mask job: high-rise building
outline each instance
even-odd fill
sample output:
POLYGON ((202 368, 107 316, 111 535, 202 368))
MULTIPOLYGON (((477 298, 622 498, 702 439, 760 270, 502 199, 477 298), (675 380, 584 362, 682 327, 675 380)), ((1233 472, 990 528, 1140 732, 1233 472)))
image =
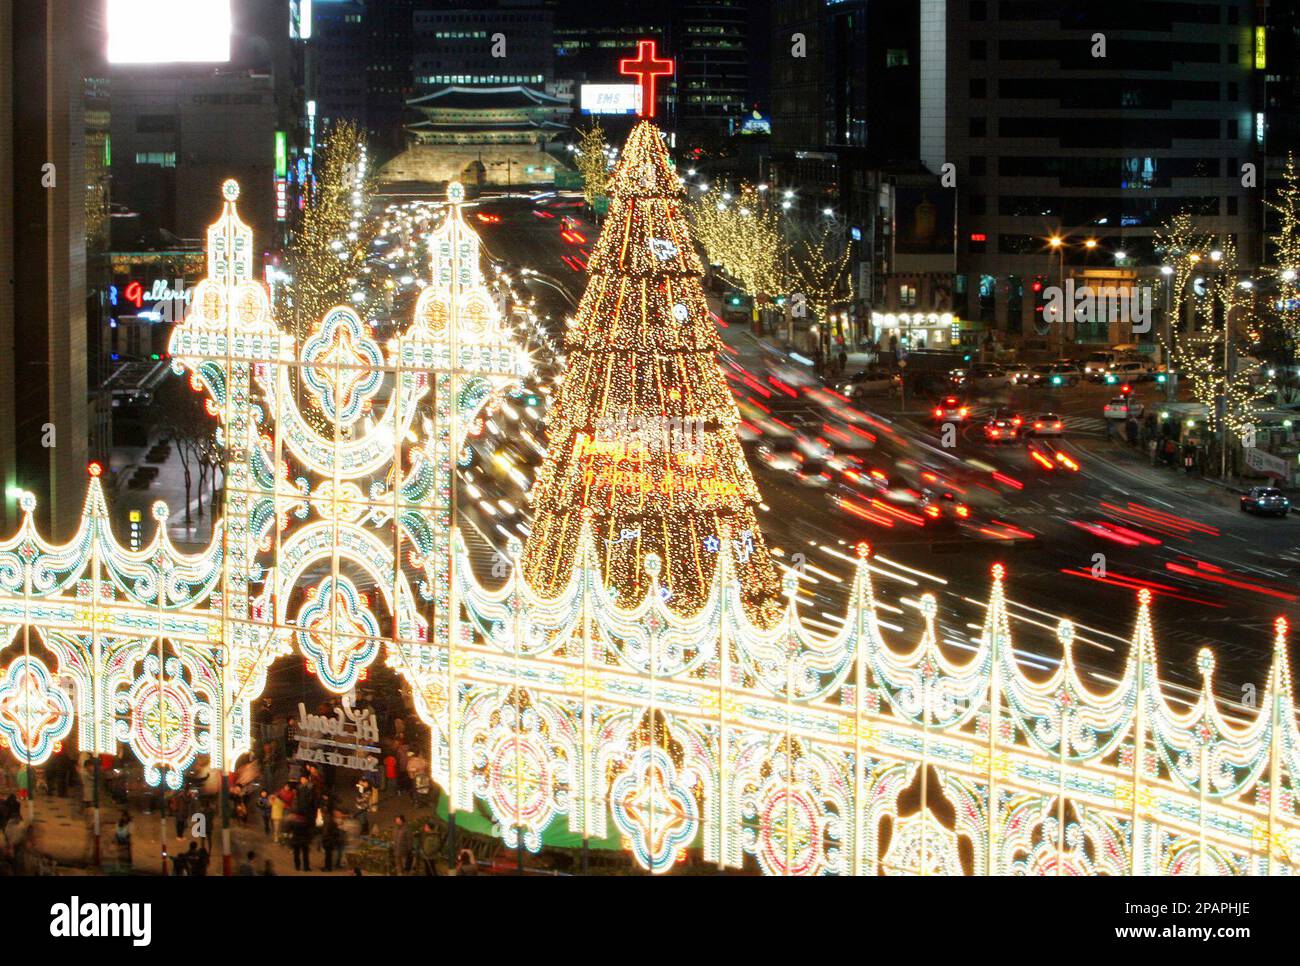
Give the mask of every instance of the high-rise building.
POLYGON ((316 2, 312 7, 313 20, 308 48, 311 65, 309 72, 312 78, 308 99, 315 102, 314 111, 315 124, 324 125, 340 120, 350 120, 364 130, 367 126, 367 74, 368 56, 366 17, 367 7, 361 0, 335 0, 335 2, 316 2))
MULTIPOLYGON (((1035 337, 1034 299, 1025 295, 1036 283, 1152 287, 1160 285, 1152 234, 1175 213, 1190 212, 1206 232, 1235 238, 1246 263, 1257 257, 1258 197, 1241 183, 1242 164, 1258 161, 1262 142, 1252 98, 1256 75, 1253 1, 1182 3, 1135 0, 1111 4, 1077 0, 980 0, 958 3, 921 0, 921 159, 933 173, 953 164, 959 212, 959 291, 965 289, 965 311, 1006 342, 1035 337)), ((1079 343, 1130 341, 1127 320, 1076 325, 1069 336, 1079 343)))
POLYGON ((484 3, 477 5, 466 4, 453 9, 416 9, 413 24, 413 68, 415 89, 423 93, 450 85, 469 86, 489 86, 524 85, 543 90, 554 78, 554 51, 552 39, 553 12, 539 5, 484 3))
POLYGON ((751 25, 750 4, 744 0, 677 0, 673 6, 668 39, 668 53, 677 63, 669 118, 680 135, 728 134, 745 111, 750 93, 749 70, 751 51, 749 46, 751 25))
POLYGON ((366 34, 366 123, 374 161, 381 162, 401 152, 407 143, 404 128, 407 99, 413 95, 413 32, 415 0, 366 0, 364 23, 366 34))
POLYGON ((72 537, 84 498, 94 403, 88 390, 87 301, 87 169, 86 78, 103 72, 94 66, 95 49, 102 50, 102 34, 95 36, 96 9, 69 0, 50 0, 40 3, 0 3, 0 484, 0 519, 8 532, 19 519, 17 492, 27 490, 37 497, 37 518, 43 532, 62 540, 72 537))

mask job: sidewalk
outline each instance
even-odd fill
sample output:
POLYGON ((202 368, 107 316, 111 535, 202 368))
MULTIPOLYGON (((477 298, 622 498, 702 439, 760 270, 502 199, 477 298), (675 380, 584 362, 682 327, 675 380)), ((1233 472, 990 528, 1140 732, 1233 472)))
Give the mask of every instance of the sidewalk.
POLYGON ((150 447, 118 447, 113 450, 110 459, 113 485, 104 489, 117 536, 125 543, 130 539, 130 511, 139 511, 142 545, 151 540, 156 526, 152 508, 154 503, 161 501, 167 505, 169 512, 167 523, 172 542, 183 550, 194 551, 207 546, 212 530, 212 516, 209 504, 210 484, 206 479, 202 496, 203 516, 198 516, 198 470, 191 464, 190 525, 185 524, 185 502, 184 471, 176 446, 172 443, 167 460, 160 464, 146 463, 146 455, 150 447), (142 466, 157 466, 159 474, 145 489, 133 490, 128 485, 136 469, 142 466))

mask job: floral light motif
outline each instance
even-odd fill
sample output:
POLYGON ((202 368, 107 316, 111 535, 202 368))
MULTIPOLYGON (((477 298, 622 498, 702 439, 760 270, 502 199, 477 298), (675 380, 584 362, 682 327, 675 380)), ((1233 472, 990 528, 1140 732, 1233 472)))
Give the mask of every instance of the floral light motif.
POLYGON ((58 743, 70 733, 74 719, 73 703, 67 694, 53 682, 50 672, 36 657, 24 656, 15 660, 6 670, 0 682, 0 731, 18 759, 34 765, 44 764, 58 743))
POLYGON ((345 693, 353 688, 361 671, 370 664, 378 652, 380 628, 374 616, 365 605, 354 584, 346 576, 326 577, 310 594, 297 619, 299 645, 311 669, 328 689, 335 693, 345 693))
POLYGON ((611 785, 610 798, 615 824, 630 842, 634 854, 642 866, 653 872, 663 872, 672 866, 681 850, 694 839, 699 827, 699 810, 694 798, 679 782, 677 769, 667 751, 657 745, 639 749, 632 757, 628 769, 611 785))
POLYGON ((340 425, 351 425, 360 417, 366 405, 379 389, 383 380, 382 368, 384 360, 380 348, 364 334, 361 320, 351 309, 341 306, 333 309, 327 314, 317 331, 304 343, 302 356, 304 361, 303 378, 317 403, 329 418, 340 425))
POLYGON ((177 657, 168 657, 161 665, 157 654, 151 652, 145 656, 142 670, 129 692, 117 697, 118 712, 127 718, 117 722, 116 737, 129 743, 136 756, 144 766, 144 776, 148 784, 155 786, 164 783, 173 790, 182 787, 183 775, 198 755, 210 749, 210 734, 201 728, 211 723, 211 706, 199 698, 181 674, 182 663, 177 657))

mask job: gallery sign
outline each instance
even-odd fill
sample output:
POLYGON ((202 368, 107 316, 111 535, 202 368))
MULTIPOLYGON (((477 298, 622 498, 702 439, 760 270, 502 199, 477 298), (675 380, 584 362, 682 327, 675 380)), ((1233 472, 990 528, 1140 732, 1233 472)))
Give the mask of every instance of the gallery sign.
POLYGON ((295 756, 297 760, 365 771, 378 771, 379 733, 378 725, 373 710, 354 708, 349 698, 345 696, 332 715, 309 714, 300 701, 296 733, 297 749, 295 756))

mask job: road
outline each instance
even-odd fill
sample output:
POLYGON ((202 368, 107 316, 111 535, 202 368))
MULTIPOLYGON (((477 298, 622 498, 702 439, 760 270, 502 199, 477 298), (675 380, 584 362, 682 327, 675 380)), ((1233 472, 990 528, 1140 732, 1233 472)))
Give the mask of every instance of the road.
MULTIPOLYGON (((748 417, 765 405, 760 425, 819 420, 834 443, 856 426, 877 438, 873 448, 849 453, 890 480, 887 507, 864 519, 832 511, 828 494, 752 457, 767 435, 746 446, 765 501, 762 521, 773 551, 800 573, 802 610, 813 625, 832 630, 839 622, 855 543, 871 543, 882 615, 895 647, 911 646, 920 625, 916 602, 926 592, 938 598, 941 638, 959 654, 980 632, 993 563, 1007 567, 1015 643, 1025 665, 1049 669, 1061 654, 1054 629, 1067 616, 1076 626, 1076 662, 1100 685, 1122 669, 1132 636, 1138 587, 1152 591, 1160 674, 1192 695, 1201 686, 1196 654, 1207 645, 1217 656, 1216 688, 1221 698, 1235 701, 1248 683, 1263 690, 1271 652, 1272 620, 1283 614, 1295 624, 1300 588, 1299 519, 1258 519, 1239 512, 1236 495, 1225 488, 1150 463, 1143 452, 1105 437, 1101 408, 1115 389, 1091 384, 1050 389, 1014 387, 967 398, 973 412, 946 449, 928 403, 912 399, 905 410, 892 398, 860 408, 826 392, 804 372, 798 386, 787 376, 792 361, 766 358, 744 325, 720 330, 728 350, 721 360, 748 417), (1065 417, 1065 436, 1037 444, 1051 470, 1035 462, 1025 444, 989 445, 982 434, 983 415, 1002 404, 1024 413, 1052 411, 1065 417), (946 491, 969 507, 970 517, 949 527, 915 524, 918 506, 890 502, 894 496, 926 492, 937 498, 946 491)), ((538 319, 558 338, 586 283, 585 263, 599 230, 587 220, 561 225, 578 211, 562 200, 483 199, 476 212, 485 250, 535 296, 538 319)), ((484 506, 501 510, 496 501, 506 499, 516 522, 482 519, 479 506, 475 523, 494 542, 513 528, 528 532, 520 481, 470 471, 484 506)), ((479 449, 484 465, 501 452, 516 465, 539 460, 545 434, 520 416, 536 447, 509 438, 503 448, 489 437, 479 449)), ((1139 383, 1135 396, 1158 407, 1162 388, 1139 383)))

